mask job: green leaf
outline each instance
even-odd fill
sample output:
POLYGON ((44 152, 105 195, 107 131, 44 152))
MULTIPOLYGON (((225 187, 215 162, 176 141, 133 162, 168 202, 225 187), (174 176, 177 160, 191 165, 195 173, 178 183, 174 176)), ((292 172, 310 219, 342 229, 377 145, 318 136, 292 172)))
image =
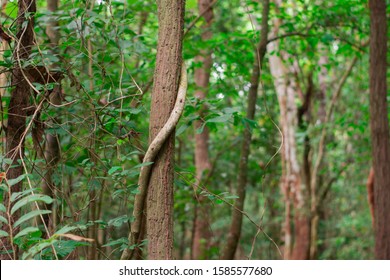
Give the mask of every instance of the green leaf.
POLYGON ((108 220, 108 225, 111 226, 118 227, 122 225, 124 223, 128 222, 129 220, 129 219, 127 215, 125 215, 118 217, 110 220, 109 222, 108 220))
POLYGON ((8 223, 7 219, 3 216, 0 216, 0 225, 2 223, 7 224, 8 224, 8 223))
POLYGON ((41 201, 47 204, 49 204, 53 202, 53 199, 50 197, 46 195, 36 194, 37 195, 33 195, 25 197, 17 202, 12 208, 11 211, 11 215, 13 214, 19 209, 29 203, 37 201, 41 201))
POLYGON ((133 167, 132 169, 138 169, 138 168, 150 165, 151 165, 155 162, 145 162, 140 164, 139 164, 133 167))
POLYGON ((0 184, 0 189, 4 191, 4 192, 8 192, 9 191, 8 186, 7 186, 4 184, 0 184))
POLYGON ((116 240, 112 240, 102 246, 103 247, 113 246, 117 245, 128 244, 128 239, 124 237, 116 240))
POLYGON ((78 228, 77 226, 71 226, 67 225, 65 226, 56 232, 54 235, 63 234, 67 233, 78 228))
POLYGON ((113 166, 115 167, 111 167, 108 172, 109 175, 111 175, 117 171, 120 170, 122 170, 122 167, 120 166, 113 166))
POLYGON ((14 238, 15 239, 26 235, 33 232, 39 231, 40 230, 36 227, 28 227, 24 229, 17 234, 14 238))
POLYGON ((78 247, 83 246, 89 246, 91 245, 87 242, 82 242, 71 240, 56 240, 59 242, 57 242, 54 244, 53 244, 58 256, 61 257, 65 257, 68 255, 78 247))
POLYGON ((18 183, 24 179, 24 178, 28 175, 24 174, 22 175, 21 175, 14 179, 10 179, 7 181, 9 186, 12 186, 18 183))
POLYGON ((15 192, 11 194, 10 202, 11 201, 12 202, 16 201, 16 200, 21 198, 28 194, 29 194, 34 191, 38 189, 36 188, 31 188, 33 189, 28 189, 24 191, 20 192, 15 192))
POLYGON ((2 204, 0 202, 0 212, 6 212, 6 207, 2 204))
POLYGON ((10 235, 8 233, 2 230, 0 230, 0 237, 7 237, 10 235))
POLYGON ((176 131, 175 135, 176 137, 180 135, 190 126, 189 123, 187 123, 179 127, 176 131))
POLYGON ((219 117, 212 118, 206 121, 206 122, 211 123, 222 123, 226 122, 230 119, 232 115, 230 114, 224 114, 226 115, 217 116, 219 117))
POLYGON ((229 114, 238 113, 240 111, 238 107, 226 107, 228 108, 224 108, 223 111, 225 114, 229 114))
POLYGON ((58 242, 58 240, 54 239, 50 239, 39 243, 31 247, 27 252, 22 255, 22 258, 23 260, 31 258, 35 255, 40 252, 44 249, 58 242))
POLYGON ((203 131, 206 124, 206 122, 204 122, 201 127, 200 126, 197 130, 196 128, 196 134, 201 134, 203 131))
POLYGON ((14 223, 13 227, 15 228, 20 225, 24 222, 27 221, 32 218, 39 215, 42 215, 51 213, 51 211, 49 210, 34 210, 24 215, 14 223))
POLYGON ((240 197, 235 195, 232 195, 224 197, 226 199, 236 199, 240 197))

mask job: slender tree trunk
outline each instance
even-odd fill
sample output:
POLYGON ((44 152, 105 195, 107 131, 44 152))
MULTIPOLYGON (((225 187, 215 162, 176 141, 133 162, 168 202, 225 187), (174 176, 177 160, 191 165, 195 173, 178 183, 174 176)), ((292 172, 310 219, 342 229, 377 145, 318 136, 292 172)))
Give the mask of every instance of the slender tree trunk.
MULTIPOLYGON (((318 97, 317 95, 319 105, 317 114, 317 118, 320 123, 323 124, 326 122, 326 98, 327 84, 326 79, 328 74, 325 66, 328 62, 328 58, 326 56, 322 55, 319 60, 320 72, 318 75, 319 87, 318 97)), ((317 241, 318 237, 319 214, 318 212, 320 207, 313 204, 312 203, 311 208, 312 213, 310 226, 311 228, 310 254, 310 260, 317 259, 318 251, 317 241)), ((311 201, 316 201, 318 200, 315 196, 319 195, 316 193, 310 192, 311 197, 311 201)), ((312 181, 310 177, 308 184, 309 187, 312 181)), ((320 205, 320 202, 316 203, 320 205)))
MULTIPOLYGON (((0 69, 0 98, 3 96, 6 90, 6 88, 7 80, 9 75, 7 75, 6 71, 2 71, 5 70, 2 66, 0 69)), ((1 46, 0 53, 0 61, 2 61, 4 60, 3 55, 5 51, 9 49, 9 42, 1 37, 0 38, 0 48, 1 46)), ((1 4, 0 8, 3 14, 7 5, 7 0, 5 0, 0 2, 1 4)), ((2 108, 1 99, 0 102, 0 108, 3 112, 2 108)))
MULTIPOLYGON (((182 43, 184 24, 184 20, 185 0, 172 1, 168 0, 157 0, 159 27, 157 54, 152 98, 150 122, 150 137, 149 142, 151 142, 166 122, 174 106, 177 94, 182 57, 182 43)), ((159 152, 154 163, 149 183, 147 202, 147 221, 148 247, 149 259, 173 259, 173 185, 174 175, 173 171, 174 163, 174 133, 172 133, 159 152)))
MULTIPOLYGON (((252 132, 249 127, 245 127, 241 149, 241 154, 239 166, 239 171, 237 187, 237 192, 238 198, 234 206, 238 209, 233 209, 232 220, 225 249, 222 256, 222 259, 234 259, 241 233, 242 221, 246 191, 248 166, 248 157, 249 157, 252 132)), ((255 59, 252 70, 251 83, 248 98, 246 118, 253 121, 255 115, 256 103, 260 77, 260 72, 265 54, 268 40, 268 28, 269 6, 269 0, 264 0, 263 5, 260 41, 258 46, 256 46, 255 55, 255 59)))
MULTIPOLYGON (((90 187, 89 192, 89 197, 88 220, 93 222, 93 223, 88 229, 88 237, 94 240, 94 241, 88 249, 88 256, 87 256, 89 260, 94 260, 98 259, 97 250, 98 243, 97 240, 97 235, 98 227, 96 223, 94 223, 97 220, 98 214, 98 209, 99 193, 94 187, 90 187)), ((92 93, 94 90, 94 79, 93 64, 94 60, 93 55, 93 47, 92 43, 91 38, 87 38, 88 62, 88 72, 89 82, 89 89, 92 93)), ((90 148, 88 149, 91 162, 95 163, 95 167, 98 160, 96 153, 96 136, 94 131, 89 138, 90 144, 90 148)), ((93 11, 95 2, 91 0, 89 8, 89 11, 93 11)))
MULTIPOLYGON (((310 234, 310 220, 308 216, 307 193, 305 185, 302 181, 300 166, 298 161, 295 134, 297 126, 297 109, 295 103, 296 87, 295 82, 289 78, 289 71, 284 64, 286 60, 286 54, 278 50, 279 46, 278 41, 273 41, 268 46, 270 52, 280 52, 280 55, 274 54, 269 57, 271 73, 274 79, 274 83, 278 98, 280 109, 280 124, 283 137, 283 144, 281 152, 282 156, 282 167, 281 190, 284 197, 285 205, 284 239, 284 259, 309 259, 310 234), (292 237, 292 222, 294 222, 294 240, 292 237)), ((277 18, 274 22, 273 36, 277 36, 281 21, 277 18)), ((281 0, 275 0, 275 4, 280 5, 281 0)))
MULTIPOLYGON (((55 133, 46 133, 46 143, 44 155, 46 162, 47 167, 42 188, 44 193, 45 194, 51 197, 55 197, 55 184, 53 183, 52 176, 60 158, 60 151, 59 136, 55 133)), ((50 19, 47 24, 46 33, 50 40, 51 46, 53 49, 57 48, 59 40, 59 35, 57 30, 58 22, 54 19, 50 19)), ((57 214, 55 202, 44 207, 51 208, 48 210, 52 210, 52 213, 43 215, 44 221, 46 228, 50 231, 56 228, 57 220, 57 214)), ((61 86, 57 85, 54 89, 50 95, 50 103, 55 106, 61 104, 61 86)), ((47 0, 47 9, 51 12, 56 12, 58 8, 58 0, 47 0)), ((59 118, 54 118, 54 123, 58 122, 59 118)), ((49 126, 53 123, 51 122, 49 126)))
POLYGON ((370 210, 371 217, 372 221, 373 228, 375 228, 375 209, 374 190, 374 169, 372 168, 371 167, 370 172, 367 181, 366 188, 367 186, 367 197, 370 210))
POLYGON ((369 0, 371 28, 370 37, 370 108, 371 118, 370 122, 372 143, 374 177, 375 225, 375 237, 376 239, 375 252, 377 259, 390 259, 390 159, 390 145, 387 97, 387 85, 386 81, 387 73, 387 33, 386 0, 369 0))
MULTIPOLYGON (((210 213, 206 197, 200 195, 197 199, 198 204, 195 206, 194 239, 192 251, 193 255, 192 256, 193 259, 207 259, 207 253, 209 249, 211 234, 208 214, 210 213)), ((208 150, 209 142, 209 132, 206 125, 201 133, 195 135, 195 155, 196 177, 196 188, 202 185, 202 180, 204 173, 208 171, 211 167, 208 150)), ((211 51, 207 50, 201 50, 199 55, 194 60, 201 63, 201 67, 195 69, 195 83, 198 89, 195 93, 196 97, 201 100, 205 99, 208 90, 212 60, 211 51)), ((203 27, 202 40, 207 41, 212 37, 212 33, 210 29, 213 18, 213 11, 211 6, 212 0, 198 0, 199 14, 203 14, 206 23, 203 27)), ((204 113, 207 109, 207 105, 203 105, 199 113, 201 120, 195 122, 195 129, 200 128, 203 124, 204 113)))
MULTIPOLYGON (((15 65, 12 74, 12 84, 15 86, 12 92, 8 110, 8 124, 6 134, 6 157, 12 159, 12 167, 7 167, 7 179, 13 179, 17 178, 23 174, 23 168, 20 161, 24 156, 24 143, 26 132, 26 109, 29 105, 30 87, 23 74, 23 69, 19 67, 29 57, 34 40, 34 15, 36 11, 36 5, 35 0, 18 0, 18 18, 17 22, 18 26, 17 40, 14 52, 15 65), (27 17, 26 13, 30 14, 27 17)), ((11 246, 8 238, 1 238, 2 246, 2 251, 10 250, 11 246)), ((13 192, 20 192, 22 189, 22 181, 11 187, 13 192)), ((10 259, 10 254, 0 254, 0 259, 10 259)), ((20 214, 18 210, 13 216, 11 226, 20 214)), ((9 197, 4 196, 4 205, 8 204, 9 197)), ((2 229, 9 232, 8 225, 3 225, 2 229)), ((14 252, 14 256, 17 256, 17 252, 14 252)))
MULTIPOLYGON (((3 97, 6 91, 6 87, 9 77, 9 73, 6 72, 4 67, 0 67, 0 109, 3 113, 5 111, 3 107, 2 97, 3 97)), ((0 61, 4 61, 4 56, 5 51, 9 49, 9 42, 2 37, 2 36, 0 36, 0 61)), ((0 2, 1 4, 0 8, 2 13, 4 13, 5 7, 6 9, 7 1, 5 0, 0 2)), ((6 147, 2 146, 2 154, 5 154, 5 148, 6 147)), ((4 143, 6 142, 5 138, 2 137, 1 139, 4 143)), ((0 124, 0 129, 5 129, 2 127, 3 123, 0 124)))

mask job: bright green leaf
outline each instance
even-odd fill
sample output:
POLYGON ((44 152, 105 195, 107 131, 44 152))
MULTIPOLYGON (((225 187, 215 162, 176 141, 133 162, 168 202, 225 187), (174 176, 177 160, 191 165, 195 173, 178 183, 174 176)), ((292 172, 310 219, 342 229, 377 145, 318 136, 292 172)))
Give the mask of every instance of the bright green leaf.
POLYGON ((34 210, 24 215, 14 223, 13 227, 15 228, 20 225, 24 222, 27 221, 32 218, 39 215, 42 215, 51 213, 51 211, 49 210, 34 210))
POLYGON ((25 197, 17 202, 15 204, 12 208, 11 211, 11 215, 13 214, 19 209, 29 203, 37 201, 41 201, 47 204, 49 204, 53 202, 53 199, 46 195, 37 194, 33 195, 25 197))
POLYGON ((7 219, 3 216, 0 216, 0 223, 8 224, 8 223, 7 219))
POLYGON ((19 232, 14 238, 14 239, 25 236, 26 235, 33 232, 39 231, 40 230, 36 227, 28 227, 24 229, 19 232))
POLYGON ((230 119, 232 115, 230 114, 224 114, 226 115, 217 116, 219 117, 212 118, 206 121, 206 122, 211 123, 222 123, 226 122, 230 119))

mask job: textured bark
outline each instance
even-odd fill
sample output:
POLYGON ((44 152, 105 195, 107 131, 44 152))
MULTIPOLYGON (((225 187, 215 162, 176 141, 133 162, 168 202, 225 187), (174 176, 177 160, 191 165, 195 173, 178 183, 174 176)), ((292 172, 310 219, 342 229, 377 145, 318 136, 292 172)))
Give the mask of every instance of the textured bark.
MULTIPOLYGON (((192 247, 192 259, 208 259, 207 253, 209 249, 211 234, 208 215, 209 211, 206 197, 200 195, 197 199, 197 205, 195 205, 194 237, 192 247)), ((211 166, 208 149, 209 143, 209 132, 206 125, 201 133, 195 135, 195 156, 196 178, 196 189, 203 184, 202 180, 204 173, 210 170, 211 166)), ((212 64, 211 50, 201 50, 199 55, 195 59, 195 61, 201 63, 201 67, 195 69, 195 83, 198 89, 195 93, 195 96, 202 101, 207 95, 212 64)), ((203 26, 202 40, 207 41, 212 37, 212 33, 210 29, 213 18, 213 11, 211 7, 212 0, 198 0, 198 4, 199 14, 202 14, 206 22, 203 26)), ((203 124, 204 113, 207 109, 207 105, 203 105, 199 113, 201 120, 195 121, 195 129, 200 128, 203 124)))
MULTIPOLYGON (((158 11, 159 29, 156 65, 152 98, 150 122, 150 138, 149 143, 156 136, 169 117, 175 103, 178 87, 182 56, 182 40, 184 24, 184 18, 185 0, 174 1, 166 0, 157 0, 158 11)), ((154 163, 149 183, 147 202, 147 221, 148 247, 149 259, 173 259, 173 185, 174 175, 173 171, 174 163, 174 134, 173 132, 161 149, 154 163)))
MULTIPOLYGON (((287 54, 279 50, 279 41, 274 41, 267 45, 270 52, 279 52, 281 55, 274 54, 269 56, 270 67, 279 101, 280 111, 280 124, 283 137, 283 145, 281 150, 282 160, 282 166, 281 191, 283 195, 285 203, 284 242, 284 259, 309 259, 310 234, 310 220, 308 215, 307 194, 304 182, 302 182, 300 166, 298 161, 295 134, 297 126, 297 109, 295 103, 296 88, 295 81, 289 78, 289 69, 285 66, 283 61, 287 61, 287 54), (294 222, 294 238, 292 238, 292 222, 294 222)), ((278 19, 274 20, 273 37, 277 36, 281 21, 278 19)), ((275 0, 275 4, 280 5, 281 0, 275 0)))
MULTIPOLYGON (((20 68, 20 64, 29 57, 33 43, 34 15, 36 11, 36 5, 35 0, 18 0, 18 34, 17 32, 18 43, 15 48, 14 57, 16 64, 12 72, 12 83, 15 87, 12 92, 8 110, 8 124, 6 134, 6 157, 11 158, 13 167, 7 167, 7 179, 13 179, 23 175, 23 168, 19 160, 24 157, 24 141, 26 133, 26 109, 29 105, 30 87, 23 75, 23 69, 20 68), (25 13, 31 14, 27 17, 25 13), (25 21, 29 24, 24 25, 25 21)), ((1 238, 2 246, 2 251, 10 250, 11 246, 8 238, 1 238)), ((23 182, 22 181, 12 187, 12 192, 21 192, 23 182)), ((13 216, 11 220, 11 225, 19 216, 19 210, 13 216)), ((8 259, 12 256, 8 254, 0 254, 0 259, 8 259)), ((5 193, 4 201, 4 205, 8 204, 9 197, 5 193)), ((8 225, 3 225, 2 230, 9 232, 8 225)), ((14 256, 17 256, 17 252, 14 252, 14 256)), ((14 235, 18 232, 14 230, 14 235)))
MULTIPOLYGON (((317 208, 312 208, 312 214, 311 219, 305 215, 299 218, 304 220, 302 221, 296 219, 295 224, 296 229, 300 231, 306 233, 308 230, 311 234, 311 240, 309 241, 310 247, 310 259, 315 258, 316 252, 317 227, 318 221, 318 217, 317 208), (311 228, 305 228, 309 226, 311 228)), ((298 126, 302 129, 307 129, 311 121, 312 99, 314 92, 314 87, 312 75, 313 74, 309 74, 308 78, 308 82, 307 91, 304 97, 303 105, 299 108, 298 113, 298 126)), ((304 146, 302 164, 301 175, 303 179, 302 183, 307 190, 309 188, 311 181, 311 143, 310 138, 308 134, 306 134, 304 140, 304 146)), ((301 257, 296 255, 292 255, 294 259, 301 259, 301 257)), ((305 250, 296 250, 295 253, 298 252, 302 253, 305 250)), ((316 196, 316 193, 310 193, 311 197, 316 196)), ((307 246, 300 244, 296 244, 296 246, 307 246)))
POLYGON ((387 56, 387 31, 386 4, 386 0, 369 0, 371 29, 370 36, 370 109, 371 117, 370 121, 372 144, 373 164, 375 188, 374 187, 375 213, 375 254, 377 259, 390 259, 390 161, 390 144, 387 97, 387 89, 386 76, 387 66, 386 62, 387 56))
MULTIPOLYGON (((227 243, 221 259, 234 259, 241 233, 242 221, 246 191, 248 167, 248 160, 250 152, 250 148, 252 133, 251 129, 249 127, 245 127, 241 149, 241 155, 239 164, 237 188, 237 194, 238 198, 235 203, 236 209, 233 209, 232 220, 228 235, 227 243)), ((254 120, 260 76, 260 72, 265 54, 267 45, 269 8, 269 0, 264 0, 263 3, 262 19, 261 28, 260 41, 255 51, 255 59, 252 70, 251 81, 251 85, 249 91, 247 107, 246 118, 250 120, 254 120)))
MULTIPOLYGON (((0 70, 0 98, 3 96, 6 90, 6 86, 8 77, 7 73, 3 67, 1 67, 0 70)), ((5 36, 1 36, 3 34, 5 34, 1 28, 0 31, 0 61, 4 61, 3 56, 4 52, 9 49, 9 43, 6 39, 8 38, 2 38, 5 36)), ((1 11, 4 12, 3 10, 4 10, 7 4, 7 1, 2 1, 4 2, 1 8, 1 11)), ((0 108, 2 111, 2 103, 0 99, 0 108)))

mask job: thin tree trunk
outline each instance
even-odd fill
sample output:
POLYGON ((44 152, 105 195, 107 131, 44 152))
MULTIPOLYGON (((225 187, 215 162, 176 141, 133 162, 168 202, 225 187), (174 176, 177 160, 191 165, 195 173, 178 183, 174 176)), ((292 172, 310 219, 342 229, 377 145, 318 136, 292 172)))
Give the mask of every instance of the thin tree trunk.
MULTIPOLYGON (((318 99, 319 105, 317 115, 317 119, 319 120, 320 124, 324 124, 326 121, 326 98, 327 84, 326 79, 328 74, 325 66, 328 62, 328 58, 326 56, 322 55, 319 60, 320 72, 318 75, 319 87, 318 99)), ((318 205, 316 207, 312 207, 315 205, 311 205, 312 216, 310 225, 311 229, 310 254, 310 259, 312 260, 317 258, 318 252, 317 240, 318 238, 318 228, 319 220, 318 205)), ((311 197, 312 195, 311 201, 319 199, 313 198, 314 194, 316 197, 318 194, 310 192, 311 197)), ((308 186, 312 185, 311 184, 311 179, 309 179, 308 186)), ((317 204, 320 204, 318 201, 317 204)))
POLYGON ((370 121, 372 144, 373 164, 375 188, 374 186, 375 216, 375 236, 376 240, 375 253, 377 259, 390 259, 390 175, 390 145, 387 97, 387 85, 386 81, 387 71, 387 33, 386 0, 369 0, 371 28, 370 37, 370 109, 371 117, 370 121))
MULTIPOLYGON (((274 83, 278 98, 280 109, 280 124, 283 137, 282 156, 282 167, 281 190, 284 197, 285 205, 284 239, 285 243, 284 248, 284 259, 308 259, 309 255, 310 231, 310 220, 308 216, 307 195, 300 173, 300 167, 298 162, 295 135, 297 124, 297 109, 295 103, 296 88, 293 80, 289 79, 289 72, 283 61, 286 61, 286 54, 281 52, 280 55, 274 54, 269 57, 271 73, 274 79, 274 83), (294 247, 293 245, 292 234, 291 227, 294 220, 294 247)), ((277 41, 273 41, 268 46, 270 52, 278 52, 279 45, 277 41)), ((273 37, 276 37, 281 23, 280 18, 274 21, 273 37)), ((275 0, 275 5, 280 5, 281 0, 275 0)))
MULTIPOLYGON (((223 253, 222 258, 227 260, 234 259, 241 233, 242 221, 246 191, 248 166, 248 157, 249 157, 252 132, 249 127, 245 127, 241 149, 241 154, 238 173, 237 192, 238 198, 235 204, 236 209, 233 210, 232 220, 228 235, 227 244, 223 253)), ((263 5, 260 41, 258 46, 256 46, 255 55, 255 59, 252 70, 251 81, 248 98, 246 118, 253 121, 255 115, 256 103, 260 78, 260 72, 265 54, 268 40, 268 28, 269 6, 269 0, 264 0, 263 5)))
MULTIPOLYGON (((19 66, 29 57, 34 40, 34 15, 36 11, 36 5, 35 0, 18 0, 18 18, 17 22, 18 26, 17 41, 14 53, 15 65, 12 74, 12 84, 15 86, 12 92, 8 110, 8 124, 6 134, 6 157, 12 159, 12 167, 7 167, 7 179, 13 179, 17 178, 23 174, 23 168, 20 162, 24 155, 24 143, 26 132, 26 109, 29 105, 30 90, 30 86, 24 77, 23 69, 19 66), (26 13, 30 14, 27 17, 26 13)), ((2 251, 10 251, 11 245, 8 238, 1 238, 2 246, 2 251)), ((12 192, 20 192, 22 189, 22 181, 12 187, 12 192)), ((13 223, 20 215, 18 210, 12 217, 10 227, 13 223)), ((12 255, 6 254, 0 254, 0 259, 10 259, 12 255)), ((4 205, 8 204, 9 198, 5 192, 4 205)), ((8 225, 3 225, 1 229, 9 233, 8 225)), ((12 253, 17 257, 17 252, 12 253)))
MULTIPOLYGON (((44 193, 45 194, 51 197, 55 197, 56 194, 55 189, 55 184, 53 183, 52 176, 60 158, 60 151, 59 136, 55 133, 46 133, 46 143, 44 155, 46 162, 47 167, 42 188, 44 193)), ((46 33, 50 40, 51 46, 54 50, 58 45, 59 39, 59 35, 57 30, 58 22, 54 19, 50 19, 47 24, 46 33)), ((52 210, 52 213, 43 215, 43 219, 47 229, 51 231, 56 228, 57 222, 57 214, 55 202, 54 203, 44 206, 52 210)), ((50 103, 55 106, 61 104, 61 86, 57 85, 54 89, 50 95, 50 103)), ((56 12, 58 8, 58 0, 47 0, 47 7, 48 11, 52 12, 56 12)), ((59 118, 54 118, 54 123, 58 122, 59 118)), ((49 236, 48 234, 45 235, 49 236)))
MULTIPOLYGON (((3 113, 5 111, 3 107, 3 103, 2 98, 6 92, 6 86, 8 81, 9 75, 10 74, 5 71, 6 69, 7 68, 0 67, 0 109, 3 113)), ((4 55, 5 51, 9 49, 9 43, 5 38, 4 40, 4 35, 0 37, 0 61, 4 61, 4 55)), ((0 8, 3 14, 7 4, 7 1, 5 0, 0 2, 1 4, 0 8)), ((2 154, 5 154, 5 148, 6 147, 2 146, 2 154)), ((0 130, 4 129, 3 127, 3 123, 1 123, 0 126, 0 130)), ((2 137, 1 139, 4 143, 6 142, 5 138, 2 137)), ((3 30, 0 31, 1 32, 3 32, 3 30)))
POLYGON ((375 228, 375 208, 374 189, 374 170, 371 166, 370 172, 368 177, 366 186, 367 188, 367 197, 371 215, 372 223, 373 228, 375 228))
MULTIPOLYGON (((97 211, 99 198, 98 192, 92 186, 89 192, 89 199, 88 220, 93 222, 93 223, 88 229, 88 238, 95 240, 88 249, 88 260, 94 260, 98 258, 97 253, 97 231, 98 229, 97 224, 94 223, 97 220, 97 211)), ((93 61, 93 49, 92 42, 89 37, 87 41, 88 59, 88 69, 89 85, 89 89, 92 93, 94 90, 94 84, 93 61)), ((95 153, 96 136, 94 131, 91 135, 89 141, 90 141, 89 156, 92 162, 96 164, 98 159, 95 153)), ((88 10, 93 11, 95 1, 92 1, 88 10)))
MULTIPOLYGON (((184 20, 185 0, 174 1, 166 0, 157 0, 159 27, 156 67, 154 75, 154 84, 152 98, 150 122, 150 138, 149 142, 151 142, 166 122, 174 106, 177 94, 182 57, 182 43, 184 24, 184 20)), ((147 219, 148 247, 149 259, 173 259, 173 186, 174 174, 173 170, 174 164, 174 133, 172 133, 159 152, 155 160, 149 182, 147 202, 147 219)))
MULTIPOLYGON (((205 196, 199 196, 197 199, 197 205, 195 205, 194 237, 192 247, 192 259, 207 259, 207 253, 209 249, 211 235, 210 226, 208 215, 210 212, 207 204, 207 200, 205 196)), ((196 177, 196 183, 195 183, 197 190, 202 184, 203 174, 211 168, 208 149, 209 143, 209 132, 206 125, 201 133, 195 135, 195 155, 196 177)), ((205 99, 208 90, 212 60, 211 51, 207 50, 201 50, 199 55, 195 59, 195 61, 202 63, 201 67, 195 69, 195 83, 198 89, 195 93, 196 97, 201 100, 205 99)), ((211 6, 212 0, 198 0, 199 14, 202 14, 206 22, 203 26, 202 40, 207 41, 212 37, 212 33, 210 29, 213 18, 213 11, 211 6)), ((200 128, 203 124, 204 113, 207 109, 206 105, 203 105, 199 113, 201 120, 195 122, 195 129, 200 128)))

